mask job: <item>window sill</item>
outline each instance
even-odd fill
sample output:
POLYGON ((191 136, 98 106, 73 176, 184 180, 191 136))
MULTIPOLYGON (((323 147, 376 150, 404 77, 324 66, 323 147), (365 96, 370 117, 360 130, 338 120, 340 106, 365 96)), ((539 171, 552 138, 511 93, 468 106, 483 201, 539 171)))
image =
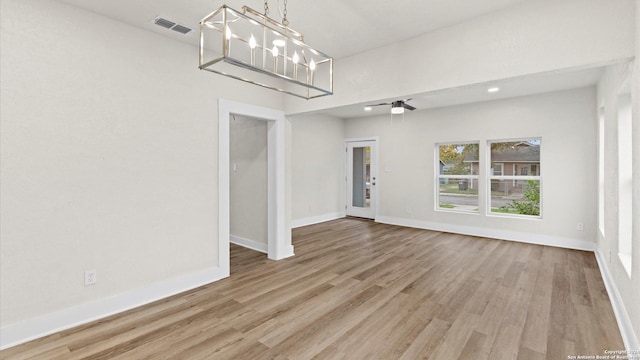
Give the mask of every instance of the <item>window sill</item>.
POLYGON ((478 215, 480 211, 474 210, 464 210, 449 208, 442 208, 439 207, 435 208, 436 213, 437 212, 450 213, 465 214, 478 215))
POLYGON ((629 277, 630 279, 631 277, 631 271, 632 261, 631 254, 622 253, 618 253, 618 256, 622 265, 626 272, 629 277))
POLYGON ((537 216, 533 215, 513 214, 497 212, 487 212, 486 216, 488 217, 505 218, 520 219, 529 220, 542 220, 542 216, 541 215, 537 216))

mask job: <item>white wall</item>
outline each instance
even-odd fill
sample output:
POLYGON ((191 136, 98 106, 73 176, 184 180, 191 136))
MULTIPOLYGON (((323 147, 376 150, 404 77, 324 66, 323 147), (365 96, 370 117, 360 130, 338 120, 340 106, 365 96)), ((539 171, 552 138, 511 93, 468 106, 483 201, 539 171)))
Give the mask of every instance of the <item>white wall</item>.
POLYGON ((633 0, 539 0, 529 1, 452 26, 440 29, 396 44, 375 49, 336 61, 334 82, 335 95, 307 102, 292 98, 286 98, 286 112, 291 114, 389 98, 398 98, 431 91, 561 69, 580 68, 608 63, 614 59, 633 57, 634 32, 634 9, 633 0))
MULTIPOLYGON (((636 35, 636 59, 634 63, 615 65, 607 69, 598 86, 598 106, 604 108, 605 130, 605 154, 604 158, 605 172, 604 204, 605 208, 604 234, 598 232, 598 253, 605 280, 610 282, 609 293, 614 295, 612 301, 619 320, 627 345, 639 350, 640 318, 640 221, 637 221, 640 213, 640 63, 640 35, 636 35), (627 273, 618 256, 618 142, 617 137, 618 97, 626 82, 630 84, 632 99, 633 174, 633 194, 632 211, 634 220, 632 238, 632 260, 631 277, 627 273)), ((636 27, 640 22, 640 1, 636 1, 636 27)))
POLYGON ((292 129, 292 207, 292 223, 294 227, 325 220, 342 217, 345 213, 345 200, 344 163, 345 159, 344 142, 344 120, 324 115, 305 115, 291 117, 292 129))
POLYGON ((596 113, 594 87, 575 90, 429 110, 406 112, 404 121, 395 118, 392 124, 389 115, 345 120, 346 137, 380 136, 379 152, 378 195, 378 221, 485 236, 588 249, 595 249, 596 215, 595 201, 596 179, 594 171, 596 151, 595 140, 596 113), (486 153, 486 142, 490 140, 542 137, 541 157, 543 214, 541 220, 485 216, 484 197, 486 193, 483 168, 480 173, 480 210, 478 214, 451 213, 434 210, 434 146, 438 142, 480 141, 481 162, 486 153), (584 223, 584 231, 576 231, 577 222, 584 223))
MULTIPOLYGON (((0 179, 0 318, 2 330, 56 311, 106 299, 217 266, 217 97, 275 108, 283 107, 283 98, 277 93, 196 70, 197 49, 54 1, 38 0, 1 0, 0 5, 0 79, 0 179), (98 270, 98 284, 87 288, 82 285, 84 269, 98 270)), ((342 139, 372 134, 381 136, 381 152, 394 171, 382 176, 381 213, 389 218, 456 225, 462 217, 473 229, 501 228, 510 234, 583 245, 595 237, 595 197, 579 199, 575 195, 596 190, 593 171, 566 194, 555 194, 548 186, 565 184, 566 177, 544 177, 545 217, 544 221, 487 219, 482 216, 435 213, 433 209, 433 164, 413 169, 426 180, 403 177, 410 167, 396 160, 417 148, 431 162, 436 135, 454 141, 462 137, 477 139, 523 136, 543 136, 543 163, 569 174, 581 174, 595 156, 595 108, 593 90, 584 90, 408 114, 405 126, 389 127, 387 118, 352 120, 344 131, 339 119, 326 119, 330 127, 321 127, 322 121, 287 120, 287 177, 296 183, 287 189, 286 219, 315 219, 342 211, 344 202, 342 139), (299 171, 290 164, 308 164, 305 154, 318 164, 333 164, 328 168, 299 171), (477 115, 500 130, 478 134, 477 115), (307 137, 318 140, 319 151, 295 139, 307 137), (550 145, 566 139, 576 146, 568 150, 550 145), (570 168, 561 160, 574 161, 576 153, 588 154, 570 168), (514 117, 525 120, 518 129, 509 127, 514 117), (575 233, 575 222, 584 221, 585 232, 575 233), (569 196, 576 204, 554 200, 557 196, 569 196), (440 120, 435 130, 427 122, 432 118, 440 120), (421 115, 428 115, 421 123, 410 121, 421 115), (335 183, 324 180, 339 175, 335 183)), ((526 3, 403 42, 336 61, 336 95, 308 102, 287 98, 289 114, 545 71, 588 66, 633 56, 633 0, 545 0, 526 3)), ((637 298, 637 280, 623 297, 639 331, 637 298)), ((638 78, 634 79, 634 151, 638 149, 638 78)), ((640 203, 639 186, 635 186, 634 205, 640 203)), ((634 244, 640 238, 637 223, 634 229, 634 244)), ((634 263, 640 264, 637 249, 634 245, 634 263)), ((634 175, 640 170, 635 156, 634 175)))
POLYGON ((266 245, 267 241, 267 133, 268 121, 241 116, 233 116, 230 123, 230 232, 232 236, 266 245))
MULTIPOLYGON (((217 101, 218 97, 269 107, 282 107, 282 96, 278 93, 198 70, 196 48, 53 1, 39 0, 2 0, 1 5, 1 172, 0 318, 2 329, 83 304, 96 302, 217 267, 217 101), (88 287, 83 286, 83 270, 97 269, 98 284, 88 287)), ((10 340, 3 331, 3 345, 10 340)))

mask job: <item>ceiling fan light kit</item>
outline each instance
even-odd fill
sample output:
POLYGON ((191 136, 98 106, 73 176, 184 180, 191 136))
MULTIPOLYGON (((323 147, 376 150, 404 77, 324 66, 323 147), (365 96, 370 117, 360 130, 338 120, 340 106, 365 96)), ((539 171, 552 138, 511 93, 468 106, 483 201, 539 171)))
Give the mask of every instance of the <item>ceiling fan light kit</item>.
POLYGON ((391 114, 397 115, 398 114, 403 114, 404 112, 404 107, 400 106, 392 106, 391 110, 391 114))
POLYGON ((387 103, 383 103, 370 105, 366 105, 365 110, 374 106, 384 106, 391 105, 391 114, 394 115, 404 114, 405 110, 406 109, 412 111, 416 109, 415 107, 407 104, 405 103, 409 101, 412 99, 407 99, 405 100, 398 100, 391 102, 387 103))
POLYGON ((305 99, 310 99, 333 94, 333 57, 313 48, 305 43, 301 34, 288 27, 286 0, 283 17, 281 22, 268 17, 269 8, 266 0, 264 14, 246 6, 240 12, 224 5, 201 20, 200 27, 199 68, 208 71, 305 99))

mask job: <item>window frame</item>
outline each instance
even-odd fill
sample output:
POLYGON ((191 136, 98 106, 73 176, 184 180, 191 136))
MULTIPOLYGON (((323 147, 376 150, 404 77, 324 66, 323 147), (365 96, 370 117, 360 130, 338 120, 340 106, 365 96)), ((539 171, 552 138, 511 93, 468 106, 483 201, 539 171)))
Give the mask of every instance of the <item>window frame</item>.
POLYGON ((440 207, 440 184, 441 179, 454 179, 458 180, 463 179, 471 181, 476 180, 478 190, 479 190, 482 185, 480 181, 481 180, 479 175, 481 170, 480 153, 480 140, 477 141, 465 141, 443 142, 439 142, 435 143, 434 150, 435 163, 434 172, 435 173, 434 180, 434 211, 467 214, 480 214, 480 190, 478 192, 477 199, 478 203, 475 210, 466 210, 451 208, 446 208, 440 207), (473 165, 471 165, 471 174, 467 175, 448 175, 440 174, 440 146, 453 145, 467 145, 470 144, 474 144, 478 146, 478 165, 477 174, 473 175, 473 165))
POLYGON ((605 144, 606 126, 605 107, 601 106, 599 110, 598 139, 598 227, 602 238, 605 238, 605 160, 605 144))
POLYGON ((630 279, 632 274, 633 260, 632 252, 633 246, 633 182, 633 111, 631 94, 629 88, 629 82, 626 82, 618 95, 617 102, 617 142, 618 146, 617 189, 618 214, 617 215, 618 241, 617 248, 619 261, 630 279))
POLYGON ((503 176, 504 174, 504 163, 499 163, 497 162, 492 164, 494 165, 490 167, 491 175, 494 175, 494 168, 496 165, 500 165, 501 171, 500 170, 500 175, 495 175, 498 176, 503 176))
MULTIPOLYGON (((525 219, 541 220, 543 217, 543 179, 541 170, 542 166, 542 137, 538 136, 526 137, 510 139, 502 139, 488 140, 486 143, 486 198, 486 207, 485 212, 486 216, 525 219), (503 169, 503 175, 493 175, 491 163, 499 163, 493 161, 491 155, 492 144, 497 143, 520 142, 525 142, 531 140, 538 140, 540 148, 540 158, 537 166, 537 171, 538 175, 530 175, 525 176, 519 175, 504 175, 504 166, 503 169), (491 189, 493 180, 504 181, 511 181, 514 185, 519 181, 530 181, 528 180, 538 181, 538 185, 540 193, 539 215, 534 215, 516 214, 496 212, 492 212, 492 191, 491 189)), ((515 170, 515 162, 512 166, 515 170)), ((517 171, 511 171, 515 174, 517 171)))

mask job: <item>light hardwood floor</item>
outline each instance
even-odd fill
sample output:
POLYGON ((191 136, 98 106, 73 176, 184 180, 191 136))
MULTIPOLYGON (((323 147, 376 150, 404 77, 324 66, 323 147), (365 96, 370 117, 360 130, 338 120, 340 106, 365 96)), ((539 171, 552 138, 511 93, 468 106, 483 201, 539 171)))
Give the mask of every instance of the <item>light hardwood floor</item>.
POLYGON ((602 355, 605 349, 624 349, 621 338, 593 253, 392 226, 358 219, 342 219, 293 230, 296 257, 276 262, 265 259, 265 255, 235 246, 231 249, 232 274, 230 278, 114 316, 8 349, 0 353, 1 359, 157 359, 162 358, 197 359, 567 359, 568 355, 602 355))

